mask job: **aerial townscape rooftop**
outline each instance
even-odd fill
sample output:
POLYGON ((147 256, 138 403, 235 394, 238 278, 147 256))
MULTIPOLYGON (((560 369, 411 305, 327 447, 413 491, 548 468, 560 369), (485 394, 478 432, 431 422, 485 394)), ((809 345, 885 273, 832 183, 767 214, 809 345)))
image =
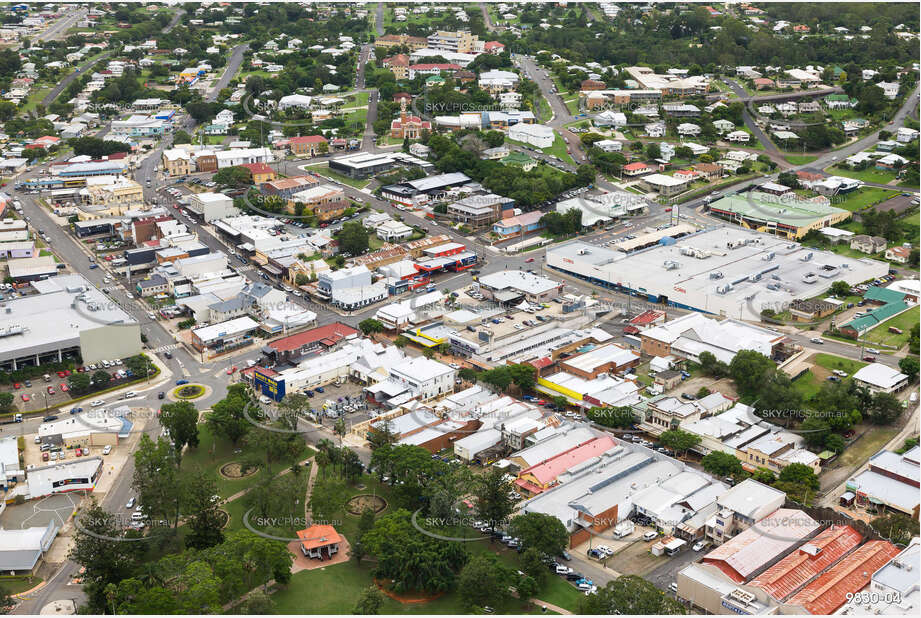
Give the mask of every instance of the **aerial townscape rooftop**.
POLYGON ((0 7, 0 549, 2 612, 21 615, 377 614, 518 615, 917 615, 919 599, 921 284, 919 277, 919 95, 921 22, 916 2, 844 2, 296 2, 9 2, 0 7))

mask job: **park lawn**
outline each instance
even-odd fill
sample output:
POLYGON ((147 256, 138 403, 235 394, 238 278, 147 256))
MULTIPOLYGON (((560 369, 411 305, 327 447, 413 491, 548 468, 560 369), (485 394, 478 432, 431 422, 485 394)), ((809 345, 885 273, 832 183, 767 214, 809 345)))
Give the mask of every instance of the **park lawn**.
POLYGON ((329 171, 328 162, 314 168, 312 171, 320 175, 325 176, 337 182, 339 182, 358 189, 364 189, 370 182, 370 180, 355 179, 330 170, 329 171))
MULTIPOLYGON (((197 466, 209 474, 216 481, 218 488, 218 493, 222 498, 226 498, 253 485, 261 476, 257 473, 241 479, 228 479, 220 474, 220 469, 223 465, 236 461, 242 461, 248 454, 248 450, 242 440, 236 447, 228 440, 216 437, 207 423, 199 423, 199 447, 188 450, 183 456, 181 464, 183 468, 197 466)), ((303 450, 294 460, 273 462, 272 467, 273 474, 289 467, 295 461, 301 461, 310 457, 315 452, 305 445, 303 450)))
POLYGON ((864 187, 846 195, 845 199, 841 201, 837 201, 833 200, 832 206, 845 209, 852 212, 856 212, 870 205, 884 201, 896 196, 900 192, 877 187, 864 187))
POLYGON ((842 176, 868 182, 880 184, 887 184, 896 178, 896 172, 871 168, 864 169, 859 171, 843 169, 839 167, 833 166, 825 169, 831 174, 842 176))
POLYGON ((877 326, 864 335, 864 339, 866 340, 900 349, 907 344, 912 326, 918 323, 921 316, 921 307, 916 306, 886 321, 877 326), (889 333, 889 327, 895 327, 903 330, 902 334, 889 333))
MULTIPOLYGON (((567 146, 562 137, 558 133, 555 137, 555 141, 551 147, 538 149, 543 153, 549 155, 554 155, 560 158, 562 162, 575 165, 575 162, 571 156, 566 152, 567 146)), ((536 148, 529 144, 522 142, 506 138, 506 143, 518 145, 527 148, 536 148)))
POLYGON ((791 164, 796 166, 805 165, 811 163, 819 157, 812 155, 798 155, 786 154, 784 156, 785 160, 791 164))
MULTIPOLYGON (((307 484, 310 468, 304 467, 299 477, 300 484, 302 491, 298 492, 299 502, 290 506, 290 513, 281 513, 277 516, 280 521, 274 525, 260 521, 258 516, 251 514, 249 520, 249 526, 253 529, 275 536, 294 539, 297 531, 305 528, 304 521, 304 501, 306 497, 307 484)), ((249 508, 246 504, 245 495, 220 507, 230 515, 230 520, 225 528, 225 533, 245 529, 244 517, 249 508)))

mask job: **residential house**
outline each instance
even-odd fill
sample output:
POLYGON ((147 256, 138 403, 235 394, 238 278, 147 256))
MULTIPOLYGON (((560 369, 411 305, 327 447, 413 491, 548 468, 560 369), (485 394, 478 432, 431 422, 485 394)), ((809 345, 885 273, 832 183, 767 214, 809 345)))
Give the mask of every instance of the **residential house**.
POLYGON ((875 254, 885 250, 887 246, 887 242, 885 238, 877 236, 872 237, 868 235, 860 234, 851 239, 850 248, 868 254, 875 254))

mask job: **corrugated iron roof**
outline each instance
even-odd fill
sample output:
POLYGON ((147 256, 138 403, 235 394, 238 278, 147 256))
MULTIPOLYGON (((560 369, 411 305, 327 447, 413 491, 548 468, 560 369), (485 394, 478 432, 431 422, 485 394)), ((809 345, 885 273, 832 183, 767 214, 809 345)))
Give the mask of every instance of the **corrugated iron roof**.
POLYGON ((749 584, 761 588, 777 600, 781 601, 794 593, 835 562, 859 546, 863 536, 850 526, 832 526, 757 577, 749 584))
POLYGON ((818 523, 801 510, 781 508, 704 556, 703 562, 714 565, 735 581, 740 583, 746 581, 755 573, 779 555, 799 543, 819 527, 818 523))
POLYGON ((886 564, 899 553, 898 548, 888 541, 869 541, 844 558, 837 564, 814 580, 787 601, 788 605, 800 605, 813 615, 829 615, 833 613, 846 602, 848 593, 854 593, 862 589, 870 583, 872 574, 886 564))

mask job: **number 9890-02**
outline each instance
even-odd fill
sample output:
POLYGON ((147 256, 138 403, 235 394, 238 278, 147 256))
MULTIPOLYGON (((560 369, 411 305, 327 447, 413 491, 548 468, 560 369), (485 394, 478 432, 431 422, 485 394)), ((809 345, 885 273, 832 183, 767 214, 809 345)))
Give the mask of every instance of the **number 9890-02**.
POLYGON ((846 597, 847 603, 858 604, 876 604, 880 603, 893 604, 899 604, 901 601, 901 593, 897 592, 882 592, 864 591, 855 593, 847 593, 846 597))

